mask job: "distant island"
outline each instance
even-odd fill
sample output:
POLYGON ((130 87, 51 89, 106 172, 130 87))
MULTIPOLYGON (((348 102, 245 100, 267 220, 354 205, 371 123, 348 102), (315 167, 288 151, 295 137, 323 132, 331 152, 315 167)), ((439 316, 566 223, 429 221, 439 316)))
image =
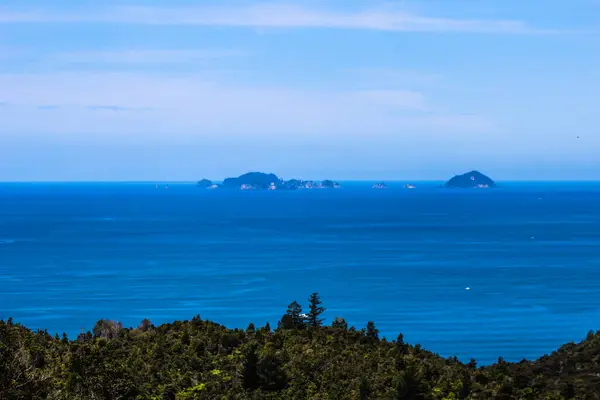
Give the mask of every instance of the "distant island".
POLYGON ((320 182, 309 180, 292 179, 287 181, 272 173, 250 172, 236 177, 226 178, 221 185, 216 185, 211 181, 207 179, 203 179, 197 183, 197 187, 208 188, 220 188, 246 190, 287 190, 310 189, 316 189, 327 188, 336 189, 341 187, 340 183, 330 180, 324 180, 320 182))
POLYGON ((198 181, 196 185, 198 187, 208 189, 214 189, 219 187, 219 186, 215 184, 210 180, 206 179, 201 179, 203 180, 198 181))
POLYGON ((497 187, 495 182, 487 176, 477 171, 472 171, 461 175, 457 175, 450 179, 443 187, 450 188, 493 188, 497 187))
POLYGON ((320 183, 320 187, 325 188, 332 188, 334 189, 342 187, 337 182, 329 180, 325 180, 320 183))
POLYGON ((211 187, 213 185, 212 181, 211 181, 207 179, 203 179, 199 181, 198 180, 197 185, 198 187, 207 188, 211 187))
MULTIPOLYGON (((337 189, 342 186, 337 182, 332 180, 326 180, 320 181, 296 179, 285 180, 272 173, 254 172, 249 172, 236 177, 231 177, 224 179, 222 183, 218 184, 208 179, 202 179, 196 183, 196 187, 207 189, 215 189, 220 188, 252 191, 261 190, 288 190, 311 189, 337 189)), ((457 175, 453 177, 444 184, 444 188, 494 188, 498 186, 492 179, 478 171, 471 171, 461 175, 457 175)), ((373 184, 371 189, 385 189, 388 187, 385 182, 381 181, 373 184)), ((414 184, 405 184, 403 189, 415 189, 414 184)))

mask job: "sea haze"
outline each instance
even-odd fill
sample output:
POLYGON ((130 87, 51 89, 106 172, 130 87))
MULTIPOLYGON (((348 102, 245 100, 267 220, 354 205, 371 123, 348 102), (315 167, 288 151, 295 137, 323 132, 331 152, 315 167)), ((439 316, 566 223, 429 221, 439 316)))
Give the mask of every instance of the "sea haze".
POLYGON ((339 315, 360 329, 371 319, 389 340, 403 332, 405 339, 445 356, 474 357, 487 364, 501 356, 508 360, 539 357, 564 343, 583 339, 590 329, 600 329, 600 183, 501 183, 497 190, 456 190, 439 188, 436 184, 421 184, 414 190, 403 189, 399 183, 382 190, 371 190, 369 183, 349 183, 339 190, 313 190, 289 192, 244 192, 200 189, 191 184, 170 184, 168 189, 153 183, 117 184, 36 184, 0 184, 0 319, 12 318, 30 327, 68 333, 71 338, 101 318, 120 320, 127 326, 137 326, 144 317, 158 323, 199 316, 233 327, 245 328, 250 321, 262 326, 268 320, 273 328, 292 299, 304 303, 313 290, 322 294, 328 320, 339 315))

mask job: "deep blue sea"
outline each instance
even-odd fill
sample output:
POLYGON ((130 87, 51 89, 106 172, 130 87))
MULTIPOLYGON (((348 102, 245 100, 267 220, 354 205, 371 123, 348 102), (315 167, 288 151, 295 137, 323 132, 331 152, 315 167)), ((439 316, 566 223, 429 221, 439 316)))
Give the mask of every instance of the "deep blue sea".
POLYGON ((483 363, 494 362, 499 356, 516 361, 549 353, 563 343, 582 340, 590 329, 600 329, 600 183, 503 183, 495 190, 442 190, 437 183, 419 184, 416 190, 404 190, 399 182, 386 190, 372 190, 369 183, 346 183, 342 189, 277 192, 206 191, 191 184, 170 184, 168 189, 149 183, 39 184, 0 184, 0 320, 10 317, 32 328, 47 328, 51 333, 65 331, 72 337, 102 318, 120 320, 127 326, 137 326, 144 317, 156 324, 199 315, 231 327, 245 328, 250 321, 262 326, 268 320, 273 328, 292 299, 304 304, 312 291, 321 293, 328 320, 340 315, 359 329, 372 319, 382 334, 393 340, 401 331, 407 340, 445 356, 474 357, 483 363))

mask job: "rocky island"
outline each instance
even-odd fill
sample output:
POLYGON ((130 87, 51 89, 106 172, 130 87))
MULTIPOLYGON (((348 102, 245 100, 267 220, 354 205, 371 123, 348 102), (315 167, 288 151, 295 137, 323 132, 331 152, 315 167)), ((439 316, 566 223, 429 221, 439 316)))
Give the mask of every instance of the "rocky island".
POLYGON ((320 182, 309 180, 292 179, 287 181, 272 173, 250 172, 236 177, 226 178, 221 185, 213 185, 211 181, 204 179, 199 182, 197 186, 207 188, 213 188, 217 187, 221 188, 245 190, 285 190, 314 189, 327 188, 336 189, 341 187, 340 183, 330 180, 325 180, 320 182))
POLYGON ((204 188, 208 188, 212 186, 213 185, 212 181, 211 181, 207 179, 203 179, 199 181, 198 181, 196 185, 198 187, 204 188))
POLYGON ((342 187, 337 182, 329 180, 325 180, 321 182, 320 186, 323 188, 331 188, 336 189, 342 187))
POLYGON ((226 178, 223 182, 222 187, 227 188, 235 188, 245 190, 271 190, 271 187, 281 180, 274 174, 268 174, 257 172, 250 172, 237 177, 226 178))
POLYGON ((496 183, 491 179, 487 176, 477 171, 472 171, 461 175, 457 175, 450 179, 443 187, 450 188, 496 188, 496 183))

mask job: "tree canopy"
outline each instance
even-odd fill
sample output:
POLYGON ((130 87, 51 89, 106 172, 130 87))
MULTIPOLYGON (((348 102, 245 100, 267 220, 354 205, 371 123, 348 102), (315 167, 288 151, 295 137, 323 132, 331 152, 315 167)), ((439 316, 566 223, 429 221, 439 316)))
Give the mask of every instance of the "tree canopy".
POLYGON ((100 320, 90 332, 82 332, 75 340, 51 335, 46 331, 33 331, 10 320, 0 322, 0 399, 71 400, 104 399, 190 400, 195 399, 410 399, 598 399, 600 391, 600 333, 590 332, 584 342, 567 344, 552 354, 531 362, 510 363, 500 359, 493 365, 479 368, 474 360, 464 364, 454 357, 443 358, 416 345, 406 344, 401 334, 393 341, 380 337, 374 322, 368 322, 363 329, 350 328, 343 318, 335 318, 330 326, 323 325, 321 316, 324 311, 317 293, 310 296, 309 330, 305 328, 300 305, 293 301, 284 316, 292 324, 283 323, 274 331, 268 326, 261 327, 251 324, 245 329, 230 329, 197 316, 188 321, 177 321, 156 326, 146 319, 136 328, 125 328, 118 321, 100 320))

